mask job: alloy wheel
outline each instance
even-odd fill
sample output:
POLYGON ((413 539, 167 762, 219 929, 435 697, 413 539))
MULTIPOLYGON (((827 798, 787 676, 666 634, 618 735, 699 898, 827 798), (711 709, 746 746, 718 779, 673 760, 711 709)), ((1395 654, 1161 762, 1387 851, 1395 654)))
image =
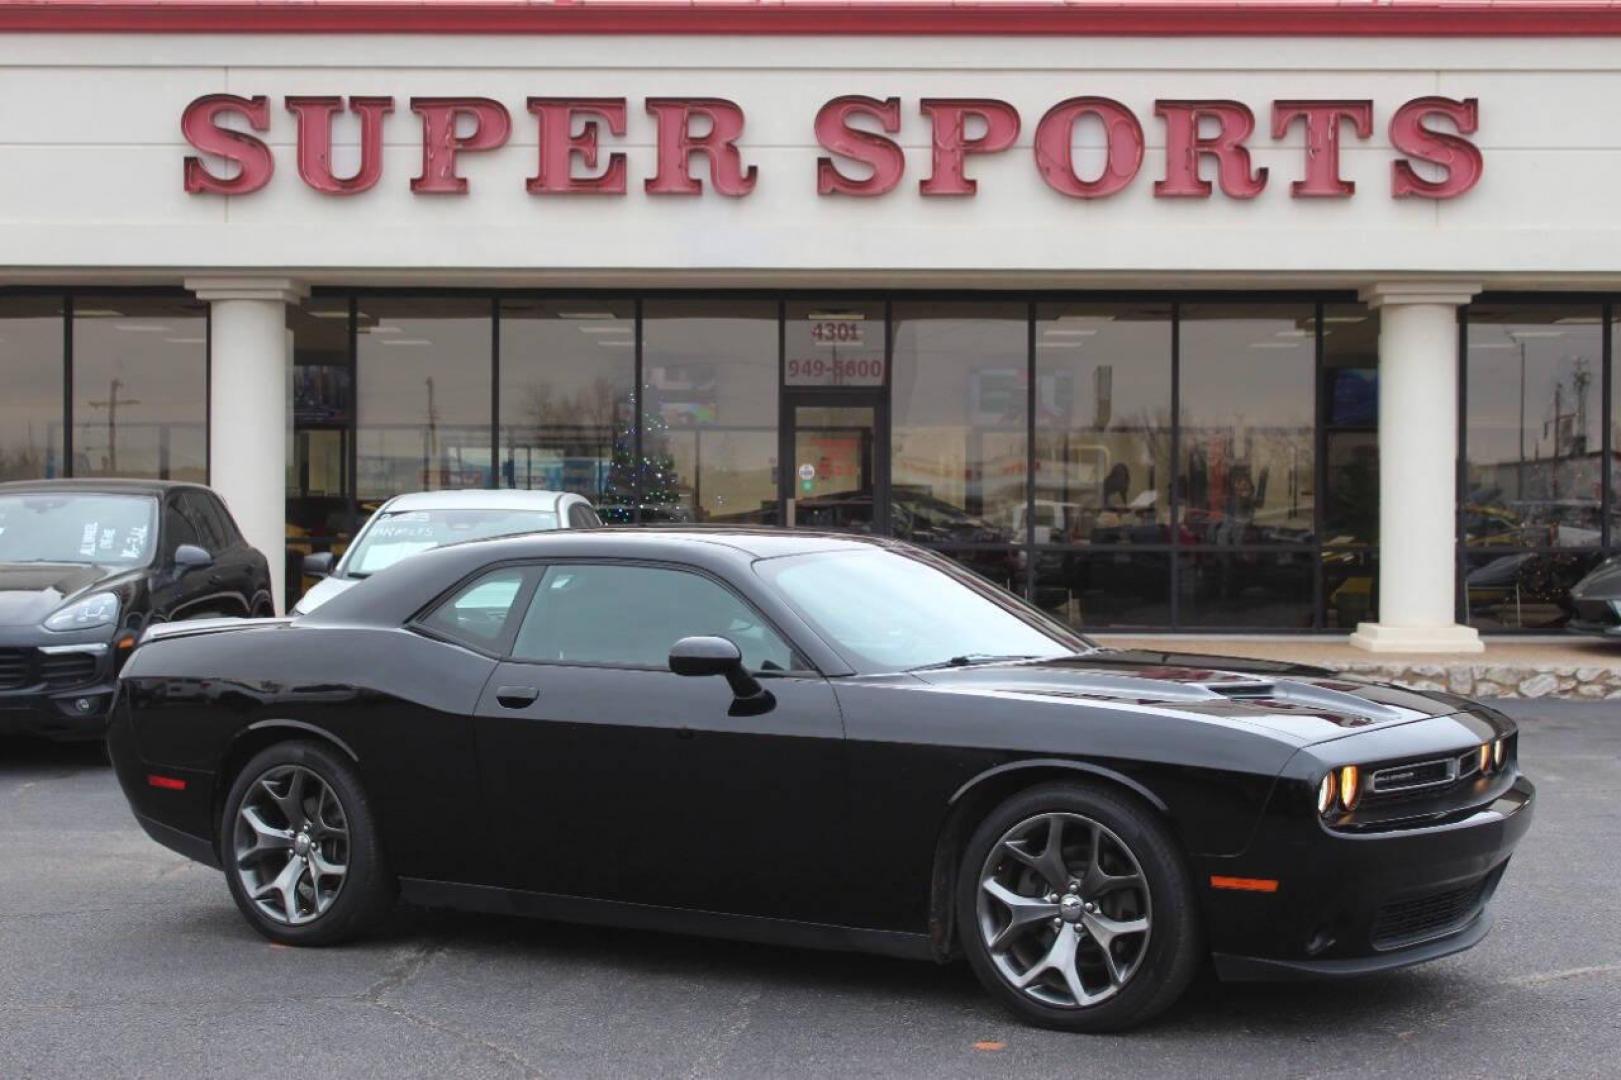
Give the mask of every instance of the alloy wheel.
POLYGON ((257 778, 244 795, 236 816, 233 845, 234 870, 246 896, 263 916, 283 925, 295 926, 310 923, 329 910, 342 888, 348 871, 349 831, 344 809, 335 792, 315 771, 301 765, 276 765, 257 778))
POLYGON ((1070 811, 1033 815, 1009 829, 990 850, 981 873, 977 898, 978 931, 995 968, 1010 986, 1044 1005, 1076 1009, 1091 1007, 1114 997, 1137 973, 1147 952, 1152 918, 1148 884, 1136 856, 1114 831, 1089 817, 1070 811))

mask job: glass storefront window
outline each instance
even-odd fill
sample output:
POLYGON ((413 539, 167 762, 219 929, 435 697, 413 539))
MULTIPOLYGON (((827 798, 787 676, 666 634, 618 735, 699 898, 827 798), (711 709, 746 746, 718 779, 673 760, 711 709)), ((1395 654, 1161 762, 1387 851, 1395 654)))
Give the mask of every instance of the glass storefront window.
POLYGON ((1481 630, 1550 630, 1562 628, 1575 613, 1569 590, 1604 558, 1600 553, 1569 550, 1548 550, 1529 552, 1498 552, 1476 548, 1465 554, 1462 573, 1467 623, 1481 630))
POLYGON ((1025 304, 989 302, 895 304, 890 521, 894 535, 929 544, 1008 543, 1016 539, 1026 505, 1029 354, 1027 308, 1025 304))
POLYGON ((508 299, 500 306, 498 484, 505 488, 563 490, 584 495, 597 505, 633 503, 635 436, 635 309, 631 300, 569 301, 508 299))
POLYGON ((1324 444, 1323 543, 1327 545, 1374 544, 1378 539, 1379 462, 1377 441, 1379 313, 1358 305, 1325 305, 1323 311, 1323 406, 1324 444))
POLYGON ((637 465, 634 489, 640 490, 640 507, 607 506, 603 518, 608 521, 749 523, 776 522, 778 437, 778 306, 775 302, 712 300, 672 301, 648 300, 643 309, 643 356, 642 459, 637 465))
POLYGON ((0 397, 0 482, 64 476, 63 382, 64 378, 63 298, 21 296, 0 299, 0 383, 6 390, 0 397))
POLYGON ((1040 609, 1073 626, 1087 630, 1165 627, 1171 625, 1170 596, 1171 553, 1167 550, 1134 550, 1129 547, 1093 547, 1089 548, 1037 548, 1031 553, 1034 564, 1032 600, 1040 609))
POLYGON ((1315 306, 1307 304, 1211 304, 1183 306, 1180 331, 1182 522, 1188 542, 1219 545, 1310 543, 1314 538, 1314 413, 1316 374, 1315 306))
POLYGON ((1227 550, 1212 548, 1178 554, 1178 617, 1180 626, 1192 628, 1251 628, 1304 629, 1314 626, 1314 576, 1316 572, 1316 553, 1310 550, 1274 549, 1227 550))
POLYGON ((1466 478, 1462 492, 1465 542, 1472 547, 1587 547, 1601 544, 1600 497, 1602 486, 1602 310, 1599 305, 1483 304, 1470 306, 1467 317, 1466 478))
POLYGON ((1172 328, 1170 305, 1099 304, 1039 305, 1036 316, 1035 514, 1030 535, 1036 544, 1169 543, 1171 434, 1172 328))
POLYGON ((207 479, 207 304, 185 297, 83 294, 75 298, 73 310, 73 473, 77 476, 114 476, 155 478, 201 482, 207 479))
POLYGON ((364 511, 401 492, 489 486, 491 475, 491 418, 492 304, 487 298, 385 297, 361 297, 356 317, 358 466, 356 489, 364 511))
POLYGON ((303 556, 326 551, 340 558, 355 530, 351 457, 354 412, 353 369, 350 353, 350 300, 346 297, 319 297, 288 307, 287 322, 293 349, 290 383, 288 473, 286 491, 286 554, 287 610, 316 580, 302 576, 303 556))
POLYGON ((880 389, 886 385, 886 324, 883 304, 835 300, 815 303, 797 302, 787 303, 784 333, 785 351, 783 380, 786 389, 880 389))

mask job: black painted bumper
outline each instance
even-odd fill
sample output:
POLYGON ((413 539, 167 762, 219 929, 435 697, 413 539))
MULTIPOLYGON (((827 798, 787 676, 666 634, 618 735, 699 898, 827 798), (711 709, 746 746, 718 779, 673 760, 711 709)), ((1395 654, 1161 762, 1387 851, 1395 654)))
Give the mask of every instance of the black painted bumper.
POLYGON ((1236 980, 1350 977, 1402 968, 1467 950, 1485 937, 1492 923, 1491 901, 1515 848, 1531 823, 1535 789, 1522 775, 1493 800, 1459 820, 1433 826, 1353 836, 1323 834, 1308 843, 1270 845, 1266 858, 1253 851, 1241 860, 1245 865, 1211 872, 1277 879, 1277 893, 1206 892, 1205 907, 1215 965, 1222 978, 1236 980))
POLYGON ((0 693, 0 735, 27 734, 62 740, 86 740, 103 738, 106 732, 110 706, 115 688, 112 683, 98 684, 73 689, 47 692, 43 690, 0 693))

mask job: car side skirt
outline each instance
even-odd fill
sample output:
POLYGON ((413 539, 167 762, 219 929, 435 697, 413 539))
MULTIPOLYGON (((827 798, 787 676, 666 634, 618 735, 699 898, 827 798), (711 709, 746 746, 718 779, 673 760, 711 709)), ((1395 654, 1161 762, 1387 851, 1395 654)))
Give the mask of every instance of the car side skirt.
POLYGON ((928 935, 665 907, 414 878, 400 878, 400 898, 416 905, 550 919, 559 921, 650 930, 768 944, 876 954, 909 959, 932 960, 936 958, 928 935))

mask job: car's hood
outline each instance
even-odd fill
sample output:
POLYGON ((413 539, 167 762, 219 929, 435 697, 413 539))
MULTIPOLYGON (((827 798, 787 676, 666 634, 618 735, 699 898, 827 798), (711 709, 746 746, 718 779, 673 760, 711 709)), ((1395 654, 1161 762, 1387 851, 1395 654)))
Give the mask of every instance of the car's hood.
POLYGON ((1261 728, 1303 745, 1341 737, 1357 731, 1456 713, 1452 699, 1354 679, 1323 669, 1273 661, 1158 652, 1102 650, 1094 653, 1053 660, 970 666, 923 672, 918 676, 935 687, 973 692, 1074 700, 1088 705, 1113 704, 1170 711, 1261 728))
POLYGON ((353 579, 334 577, 328 577, 318 581, 295 605, 294 612, 298 614, 306 614, 315 610, 326 602, 356 585, 362 579, 353 579))
POLYGON ((38 625, 68 598, 126 575, 129 571, 95 565, 60 563, 0 563, 0 626, 38 625))

